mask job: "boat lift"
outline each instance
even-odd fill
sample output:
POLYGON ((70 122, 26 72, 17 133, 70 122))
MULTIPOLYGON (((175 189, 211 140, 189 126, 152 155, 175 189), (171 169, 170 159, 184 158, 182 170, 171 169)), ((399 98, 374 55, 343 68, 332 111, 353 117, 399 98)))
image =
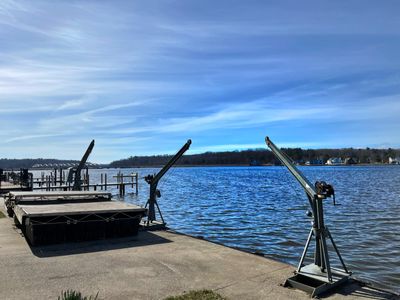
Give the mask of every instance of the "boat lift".
POLYGON ((161 211, 157 202, 157 198, 160 198, 161 196, 160 190, 156 188, 159 182, 159 181, 165 174, 189 148, 191 144, 190 138, 183 146, 167 163, 157 174, 151 174, 147 175, 144 179, 150 186, 150 192, 148 201, 146 203, 145 208, 149 207, 148 212, 147 220, 144 224, 148 227, 152 223, 156 221, 156 213, 155 209, 156 207, 161 219, 161 224, 158 224, 162 227, 165 227, 166 224, 163 218, 161 211))
POLYGON ((309 293, 314 297, 337 286, 346 282, 351 274, 348 270, 336 245, 328 228, 324 223, 323 200, 332 196, 335 205, 335 196, 333 186, 323 181, 318 181, 313 185, 296 167, 294 162, 287 154, 283 152, 267 137, 265 139, 266 143, 273 153, 287 168, 304 189, 311 207, 311 211, 306 214, 313 219, 312 226, 299 263, 294 276, 287 279, 284 286, 294 287, 305 291, 309 293), (329 239, 341 263, 343 270, 332 268, 330 262, 327 244, 327 239, 329 239), (311 240, 314 236, 315 244, 314 263, 307 265, 303 265, 311 240))
POLYGON ((82 188, 81 172, 82 170, 85 166, 87 160, 93 149, 95 144, 95 140, 92 140, 87 149, 81 160, 76 168, 70 168, 68 173, 67 182, 71 184, 73 183, 73 185, 72 189, 75 191, 80 191, 82 188))

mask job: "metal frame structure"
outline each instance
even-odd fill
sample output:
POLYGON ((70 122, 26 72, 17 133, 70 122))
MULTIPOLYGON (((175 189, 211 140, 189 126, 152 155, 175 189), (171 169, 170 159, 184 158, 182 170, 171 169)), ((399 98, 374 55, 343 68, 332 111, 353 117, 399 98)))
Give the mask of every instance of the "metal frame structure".
POLYGON ((73 186, 72 190, 76 191, 80 191, 82 188, 81 172, 82 170, 85 166, 87 160, 93 149, 95 144, 95 140, 92 140, 87 149, 85 153, 81 159, 77 167, 75 168, 71 168, 69 172, 67 182, 72 183, 73 181, 73 186))
POLYGON ((336 245, 329 230, 324 221, 323 200, 334 195, 333 187, 323 182, 316 182, 314 186, 296 167, 294 162, 287 154, 282 151, 267 137, 265 139, 266 143, 273 153, 290 172, 305 190, 312 211, 310 215, 313 219, 312 226, 298 266, 295 272, 296 276, 290 278, 285 282, 285 286, 289 286, 308 291, 315 296, 336 286, 346 281, 351 274, 348 270, 336 245), (343 270, 335 269, 331 267, 327 244, 327 239, 329 239, 341 263, 343 270), (304 267, 304 262, 312 237, 315 237, 315 244, 314 263, 304 267))
POLYGON ((148 210, 148 215, 146 223, 146 227, 147 226, 155 221, 156 221, 156 206, 162 222, 160 225, 165 226, 166 224, 162 215, 161 211, 157 202, 157 198, 161 197, 160 190, 157 189, 157 186, 160 180, 165 174, 189 148, 191 144, 190 138, 183 146, 167 163, 157 174, 151 175, 151 174, 145 177, 145 181, 150 185, 150 189, 149 198, 146 203, 145 208, 149 207, 148 210))

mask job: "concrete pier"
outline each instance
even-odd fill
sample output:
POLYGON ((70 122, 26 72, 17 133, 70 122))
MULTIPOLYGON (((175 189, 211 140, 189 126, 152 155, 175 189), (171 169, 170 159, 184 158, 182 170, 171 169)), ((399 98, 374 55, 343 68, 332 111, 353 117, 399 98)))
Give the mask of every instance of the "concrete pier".
MULTIPOLYGON (((294 267, 286 264, 205 241, 168 231, 141 232, 135 237, 100 241, 37 247, 30 247, 10 218, 0 218, 0 299, 56 299, 62 290, 71 289, 78 290, 87 295, 99 293, 99 299, 163 299, 168 296, 181 294, 185 291, 197 289, 211 289, 230 299, 309 299, 309 295, 301 291, 285 288, 280 286, 293 271, 294 267)), ((352 283, 334 294, 327 295, 327 299, 400 299, 392 294, 361 286, 357 283, 352 283)), ((0 200, 0 206, 3 211, 3 206, 0 200)))

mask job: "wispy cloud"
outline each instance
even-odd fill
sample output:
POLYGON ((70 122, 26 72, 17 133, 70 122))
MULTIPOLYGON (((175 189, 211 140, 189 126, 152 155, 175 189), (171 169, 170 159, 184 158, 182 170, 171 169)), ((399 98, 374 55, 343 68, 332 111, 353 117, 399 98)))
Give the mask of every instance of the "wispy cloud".
POLYGON ((271 105, 263 101, 245 102, 244 103, 236 104, 217 112, 212 113, 208 115, 198 117, 178 118, 170 119, 161 126, 160 130, 163 132, 190 132, 203 131, 217 129, 240 128, 245 128, 254 127, 274 122, 315 118, 321 119, 324 114, 332 113, 335 108, 310 108, 304 107, 282 108, 278 108, 279 104, 271 105))
POLYGON ((27 140, 35 139, 52 138, 57 136, 61 136, 64 134, 39 134, 35 135, 25 135, 11 138, 4 141, 6 143, 14 142, 18 141, 19 142, 27 140))

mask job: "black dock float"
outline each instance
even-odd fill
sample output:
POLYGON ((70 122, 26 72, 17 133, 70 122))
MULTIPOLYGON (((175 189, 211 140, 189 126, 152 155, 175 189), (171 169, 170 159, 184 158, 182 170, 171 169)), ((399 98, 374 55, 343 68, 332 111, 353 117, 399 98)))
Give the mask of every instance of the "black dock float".
POLYGON ((15 222, 20 227, 29 243, 33 246, 59 243, 74 242, 131 236, 137 235, 139 226, 141 219, 146 213, 147 209, 117 201, 111 200, 111 196, 109 193, 95 192, 44 192, 38 193, 32 192, 30 193, 15 193, 7 199, 12 208, 15 222))

